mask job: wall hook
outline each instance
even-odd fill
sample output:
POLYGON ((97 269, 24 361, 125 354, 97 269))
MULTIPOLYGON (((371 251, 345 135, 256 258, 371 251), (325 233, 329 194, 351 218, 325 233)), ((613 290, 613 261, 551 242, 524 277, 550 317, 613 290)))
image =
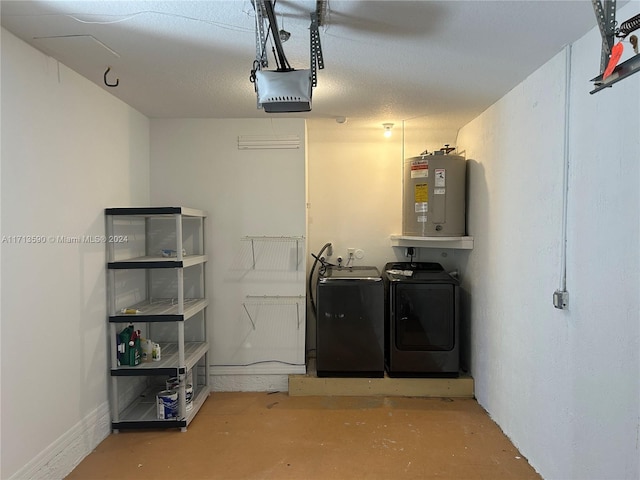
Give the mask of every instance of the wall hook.
POLYGON ((110 71, 111 69, 109 66, 104 73, 104 82, 106 86, 111 87, 117 87, 119 84, 119 78, 116 78, 116 80, 114 84, 112 84, 108 83, 107 79, 107 75, 110 71))

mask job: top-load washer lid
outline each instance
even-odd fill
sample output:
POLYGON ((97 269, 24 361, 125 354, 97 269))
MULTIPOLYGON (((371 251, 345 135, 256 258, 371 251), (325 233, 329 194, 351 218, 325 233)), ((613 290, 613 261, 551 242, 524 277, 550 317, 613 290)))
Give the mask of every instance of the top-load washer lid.
POLYGON ((391 262, 386 264, 384 274, 389 281, 396 282, 437 283, 447 283, 459 285, 459 280, 453 277, 448 273, 444 271, 443 267, 439 263, 423 262, 391 262))
POLYGON ((336 280, 355 280, 382 281, 379 270, 375 267, 369 266, 345 267, 329 266, 324 273, 320 276, 319 281, 323 283, 336 280))

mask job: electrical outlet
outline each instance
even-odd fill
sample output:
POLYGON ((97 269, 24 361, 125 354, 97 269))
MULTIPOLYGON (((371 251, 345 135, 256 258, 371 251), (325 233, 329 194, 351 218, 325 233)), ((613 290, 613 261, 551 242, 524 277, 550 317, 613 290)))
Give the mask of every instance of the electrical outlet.
POLYGON ((347 248, 348 257, 354 257, 356 249, 354 248, 347 248))
POLYGON ((555 308, 562 309, 567 309, 568 305, 569 295, 567 291, 556 290, 553 295, 553 303, 555 308))

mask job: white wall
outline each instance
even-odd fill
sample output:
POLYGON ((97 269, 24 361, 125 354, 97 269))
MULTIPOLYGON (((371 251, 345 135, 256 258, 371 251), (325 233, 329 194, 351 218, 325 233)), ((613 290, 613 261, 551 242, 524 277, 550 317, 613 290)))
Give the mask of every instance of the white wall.
MULTIPOLYGON (((544 478, 581 479, 634 479, 640 476, 638 437, 640 433, 640 325, 639 236, 640 75, 633 76, 598 94, 588 95, 599 66, 601 41, 597 28, 572 46, 569 121, 568 268, 567 287, 570 297, 568 311, 553 308, 552 293, 560 286, 565 65, 566 52, 562 52, 459 132, 458 147, 465 152, 470 166, 469 233, 475 237, 475 247, 465 268, 464 284, 471 296, 472 368, 478 400, 544 478)), ((617 14, 622 20, 637 14, 639 3, 635 2, 617 14)))
POLYGON ((304 344, 305 334, 304 299, 271 297, 305 295, 305 232, 306 226, 305 193, 306 128, 304 120, 280 118, 238 120, 202 119, 151 120, 151 199, 153 204, 177 204, 207 210, 207 293, 210 303, 207 313, 211 351, 210 359, 215 390, 288 390, 287 374, 305 372, 304 344), (282 149, 238 150, 239 135, 298 135, 300 149, 282 149), (255 239, 256 264, 254 269, 251 242, 242 240, 246 236, 300 237, 298 266, 295 254, 296 242, 255 239), (270 296, 262 301, 247 296, 270 296), (254 328, 248 315, 253 315, 254 328))
MULTIPOLYGON (((2 155, 0 150, 0 214, 2 210, 2 197, 1 193, 2 189, 2 174, 1 176, 2 168, 2 163, 1 161, 2 155)), ((2 308, 0 307, 0 363, 2 358, 2 308)), ((2 383, 2 375, 1 362, 0 364, 0 412, 3 412, 2 403, 1 387, 2 383)), ((2 144, 2 116, 0 113, 0 147, 2 144)), ((0 306, 2 305, 2 275, 0 274, 0 306)), ((2 441, 3 433, 0 422, 0 452, 2 448, 2 441)), ((0 89, 1 91, 2 79, 2 62, 0 62, 0 89)), ((2 250, 0 246, 0 272, 2 271, 2 250)), ((0 477, 2 475, 2 457, 0 453, 0 477)), ((0 31, 0 53, 2 50, 2 31, 0 31)), ((2 226, 0 220, 0 236, 2 233, 2 226)), ((0 92, 0 102, 2 96, 0 92)))
POLYGON ((384 138, 382 125, 369 129, 359 128, 349 123, 339 124, 332 120, 308 120, 309 166, 308 178, 309 234, 310 253, 317 253, 325 243, 332 242, 334 249, 333 261, 339 255, 347 258, 347 248, 361 248, 366 256, 354 264, 379 266, 384 265, 391 253, 390 234, 401 233, 402 141, 401 128, 397 129, 391 138, 384 138))
POLYGON ((104 235, 104 207, 149 203, 148 119, 71 70, 37 51, 2 29, 2 147, 1 153, 2 185, 1 245, 2 323, 2 478, 59 478, 65 475, 109 433, 105 265, 105 243, 64 243, 56 236, 104 235), (35 244, 15 236, 40 236, 35 244))

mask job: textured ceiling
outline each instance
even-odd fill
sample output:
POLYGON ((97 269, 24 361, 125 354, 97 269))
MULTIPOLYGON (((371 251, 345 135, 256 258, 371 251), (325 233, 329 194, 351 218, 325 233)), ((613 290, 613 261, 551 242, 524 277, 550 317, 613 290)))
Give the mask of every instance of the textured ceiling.
MULTIPOLYGON (((88 78, 149 117, 257 118, 282 115, 315 118, 347 117, 349 121, 380 124, 425 116, 435 128, 456 130, 484 110, 566 46, 597 25, 590 0, 560 1, 329 1, 326 24, 319 29, 326 69, 318 71, 318 86, 314 89, 312 111, 304 114, 268 114, 256 108, 256 96, 248 77, 256 53, 253 5, 249 0, 240 1, 1 1, 2 25, 14 34, 88 78), (111 66, 108 81, 120 80, 117 88, 105 87, 102 74, 111 66)), ((278 25, 291 33, 291 39, 282 45, 293 68, 309 68, 309 13, 315 9, 315 1, 277 1, 276 10, 278 25)), ((594 50, 594 77, 599 71, 600 52, 594 50)), ((270 70, 276 67, 270 54, 270 70)))

